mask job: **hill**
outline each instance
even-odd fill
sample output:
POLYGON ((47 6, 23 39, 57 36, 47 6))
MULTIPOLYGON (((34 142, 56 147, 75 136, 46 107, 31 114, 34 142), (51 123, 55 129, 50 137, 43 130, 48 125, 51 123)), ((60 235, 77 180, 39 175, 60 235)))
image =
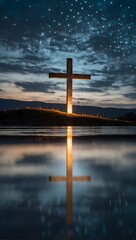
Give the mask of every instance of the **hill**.
POLYGON ((67 113, 56 110, 42 109, 31 108, 27 108, 25 109, 21 109, 4 111, 0 111, 0 125, 10 125, 31 126, 65 126, 69 125, 76 126, 129 126, 136 125, 136 123, 132 122, 117 120, 101 117, 89 115, 73 114, 67 114, 67 113))
MULTIPOLYGON (((100 115, 104 117, 115 118, 122 116, 124 116, 127 114, 128 114, 132 113, 136 115, 136 109, 129 109, 119 108, 115 108, 109 107, 111 108, 106 108, 91 106, 86 106, 74 105, 73 108, 73 112, 79 114, 89 114, 97 116, 95 115, 100 115)), ((7 110, 9 110, 19 108, 24 108, 28 107, 37 108, 56 109, 62 111, 66 111, 66 104, 52 103, 48 103, 37 101, 22 101, 10 99, 0 99, 0 111, 7 110)))

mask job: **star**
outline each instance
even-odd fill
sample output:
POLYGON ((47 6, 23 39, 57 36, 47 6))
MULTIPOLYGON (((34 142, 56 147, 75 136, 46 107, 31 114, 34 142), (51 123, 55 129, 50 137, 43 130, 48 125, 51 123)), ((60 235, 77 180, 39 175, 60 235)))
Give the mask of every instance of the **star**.
MULTIPOLYGON (((20 99, 22 95, 16 95, 20 91, 24 92, 27 99, 34 99, 36 94, 31 92, 24 83, 28 77, 32 83, 34 78, 28 76, 34 74, 38 82, 42 85, 43 77, 41 79, 41 74, 45 74, 46 82, 49 69, 52 65, 59 71, 63 71, 63 64, 67 57, 72 57, 77 64, 75 71, 79 71, 94 75, 93 80, 88 84, 85 93, 88 100, 93 90, 96 95, 96 99, 101 97, 101 101, 94 100, 94 105, 102 104, 108 106, 108 101, 105 104, 105 96, 113 95, 113 100, 109 102, 114 106, 119 104, 116 99, 122 99, 121 106, 131 105, 133 100, 135 104, 134 94, 131 94, 135 88, 135 51, 136 47, 135 42, 136 31, 135 27, 136 17, 135 13, 136 3, 133 1, 126 1, 120 0, 116 1, 100 0, 91 2, 88 0, 83 1, 79 0, 64 0, 56 1, 52 0, 48 1, 41 0, 37 1, 15 1, 10 2, 6 1, 1 1, 0 40, 0 50, 1 54, 0 65, 1 77, 0 82, 0 86, 2 97, 14 97, 12 93, 8 89, 4 88, 3 79, 10 83, 12 82, 16 89, 14 95, 20 99), (18 75, 22 82, 22 89, 18 87, 16 77, 18 75), (118 85, 118 81, 122 83, 115 90, 114 85, 118 85), (129 81, 123 79, 125 74, 129 80, 129 81), (115 80, 112 82, 108 81, 111 77, 115 80), (98 94, 99 85, 100 89, 98 94)), ((56 84, 56 95, 63 103, 64 97, 64 85, 63 90, 58 89, 56 84)), ((77 82, 77 91, 74 98, 77 100, 78 91, 84 90, 77 82)), ((51 96, 47 92, 47 100, 52 101, 51 96)), ((42 94, 38 92, 38 98, 44 98, 42 94)))

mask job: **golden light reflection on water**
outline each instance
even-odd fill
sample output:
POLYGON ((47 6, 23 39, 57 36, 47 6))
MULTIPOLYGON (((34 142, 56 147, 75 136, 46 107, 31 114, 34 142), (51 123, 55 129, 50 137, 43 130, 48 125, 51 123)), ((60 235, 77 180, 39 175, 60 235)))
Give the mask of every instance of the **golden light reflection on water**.
MULTIPOLYGON (((67 177, 72 179, 72 164, 73 166, 72 161, 73 161, 72 156, 72 128, 73 127, 69 126, 67 128, 67 142, 66 155, 66 159, 67 169, 66 167, 67 173, 67 177)), ((72 181, 67 181, 67 188, 66 186, 67 191, 66 195, 67 207, 67 224, 72 224, 73 218, 73 209, 72 192, 72 181)))
POLYGON ((89 176, 73 176, 72 171, 73 166, 72 151, 72 128, 73 127, 69 126, 67 128, 67 137, 66 154, 66 171, 67 175, 65 176, 53 176, 49 177, 49 180, 52 182, 57 182, 66 181, 66 198, 67 214, 66 218, 67 220, 67 224, 72 224, 73 220, 73 205, 72 201, 73 189, 72 182, 75 181, 90 181, 91 179, 91 177, 89 176))
MULTIPOLYGON (((16 236, 16 232, 23 234, 21 229, 28 230, 27 220, 29 219, 29 230, 34 233, 34 238, 37 231, 38 232, 37 239, 47 238, 52 239, 60 238, 65 240, 64 233, 68 232, 70 238, 72 237, 71 232, 76 231, 77 238, 90 239, 100 230, 96 237, 97 240, 102 233, 105 239, 109 239, 109 223, 113 223, 110 229, 111 235, 114 231, 116 237, 124 236, 124 230, 131 233, 127 239, 132 239, 135 234, 135 225, 134 227, 136 213, 135 202, 136 196, 135 189, 136 177, 135 173, 136 167, 136 150, 135 145, 136 141, 130 141, 130 139, 123 140, 113 139, 107 137, 106 142, 102 137, 100 141, 92 136, 88 138, 72 137, 74 134, 72 127, 67 127, 67 138, 54 137, 46 138, 44 142, 35 142, 36 138, 34 138, 34 143, 0 144, 0 184, 1 228, 9 236, 15 239, 20 239, 16 236), (92 184, 73 183, 73 181, 83 180, 82 175, 91 175, 93 179, 92 184), (48 182, 48 176, 53 176, 57 174, 61 184, 48 182), (12 235, 14 230, 15 235, 12 235), (44 232, 44 235, 39 235, 44 232)), ((1 234, 0 238, 4 239, 1 234)), ((28 238, 25 235, 24 239, 28 238)), ((28 237, 28 231, 26 233, 28 237)))
POLYGON ((68 177, 72 177, 72 128, 73 127, 69 126, 67 128, 67 140, 66 155, 66 160, 67 168, 66 166, 67 171, 67 175, 68 177))

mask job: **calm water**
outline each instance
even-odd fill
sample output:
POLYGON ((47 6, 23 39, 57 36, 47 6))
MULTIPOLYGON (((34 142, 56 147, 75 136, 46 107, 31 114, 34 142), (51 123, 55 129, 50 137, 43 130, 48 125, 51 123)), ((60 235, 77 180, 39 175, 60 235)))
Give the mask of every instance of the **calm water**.
MULTIPOLYGON (((8 127, 0 126, 0 136, 44 136, 67 136, 67 134, 66 127, 21 127, 10 126, 8 127)), ((135 134, 136 136, 136 126, 128 126, 130 127, 122 126, 112 126, 114 127, 108 126, 104 126, 82 127, 75 126, 72 128, 73 132, 73 136, 83 136, 102 135, 133 135, 135 134)))
MULTIPOLYGON (((122 128, 106 128, 105 132, 103 128, 83 128, 72 128, 46 128, 27 129, 7 128, 7 134, 17 135, 30 134, 47 134, 44 136, 61 136, 58 138, 46 138, 41 142, 35 138, 33 142, 29 143, 24 139, 23 142, 1 141, 0 148, 0 239, 39 239, 52 240, 73 239, 77 240, 81 239, 90 240, 132 240, 136 239, 136 138, 110 138, 98 139, 93 136, 96 134, 105 135, 118 133, 122 134, 135 134, 134 129, 122 128), (81 181, 72 181, 74 176, 85 177, 77 180, 81 181), (76 138, 72 136, 83 136, 84 134, 89 137, 83 138, 76 138), (85 178, 90 176, 91 182, 85 178), (52 177, 56 176, 56 182, 52 177), (63 176, 63 181, 59 178, 63 176)), ((6 133, 6 128, 1 130, 6 133)))

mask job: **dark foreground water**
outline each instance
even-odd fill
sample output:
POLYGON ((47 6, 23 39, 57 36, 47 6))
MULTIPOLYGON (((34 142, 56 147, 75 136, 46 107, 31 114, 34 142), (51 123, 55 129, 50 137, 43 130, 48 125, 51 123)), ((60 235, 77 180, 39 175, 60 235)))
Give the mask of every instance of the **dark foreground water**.
MULTIPOLYGON (((21 140, 14 138, 13 142, 8 137, 3 141, 1 136, 0 153, 0 239, 18 239, 43 239, 60 240, 64 239, 87 240, 136 240, 136 138, 126 137, 125 131, 125 138, 111 137, 107 137, 95 138, 95 134, 91 135, 89 131, 84 128, 78 128, 78 134, 73 129, 73 135, 79 137, 72 137, 72 130, 70 127, 66 132, 65 128, 54 130, 58 133, 53 135, 54 128, 49 128, 47 136, 41 142, 39 137, 35 137, 29 142, 25 139, 21 140), (72 176, 91 176, 91 181, 72 181, 72 176), (66 181, 50 181, 52 176, 67 176, 72 174, 71 180, 67 177, 66 181), (85 138, 79 136, 86 132, 89 136, 85 138), (61 131, 63 136, 61 139, 61 131), (54 136, 58 136, 59 132, 59 138, 54 136)), ((96 128, 96 134, 103 131, 96 128)), ((124 130, 129 132, 127 128, 124 130)), ((112 131, 108 129, 104 131, 112 131)))

